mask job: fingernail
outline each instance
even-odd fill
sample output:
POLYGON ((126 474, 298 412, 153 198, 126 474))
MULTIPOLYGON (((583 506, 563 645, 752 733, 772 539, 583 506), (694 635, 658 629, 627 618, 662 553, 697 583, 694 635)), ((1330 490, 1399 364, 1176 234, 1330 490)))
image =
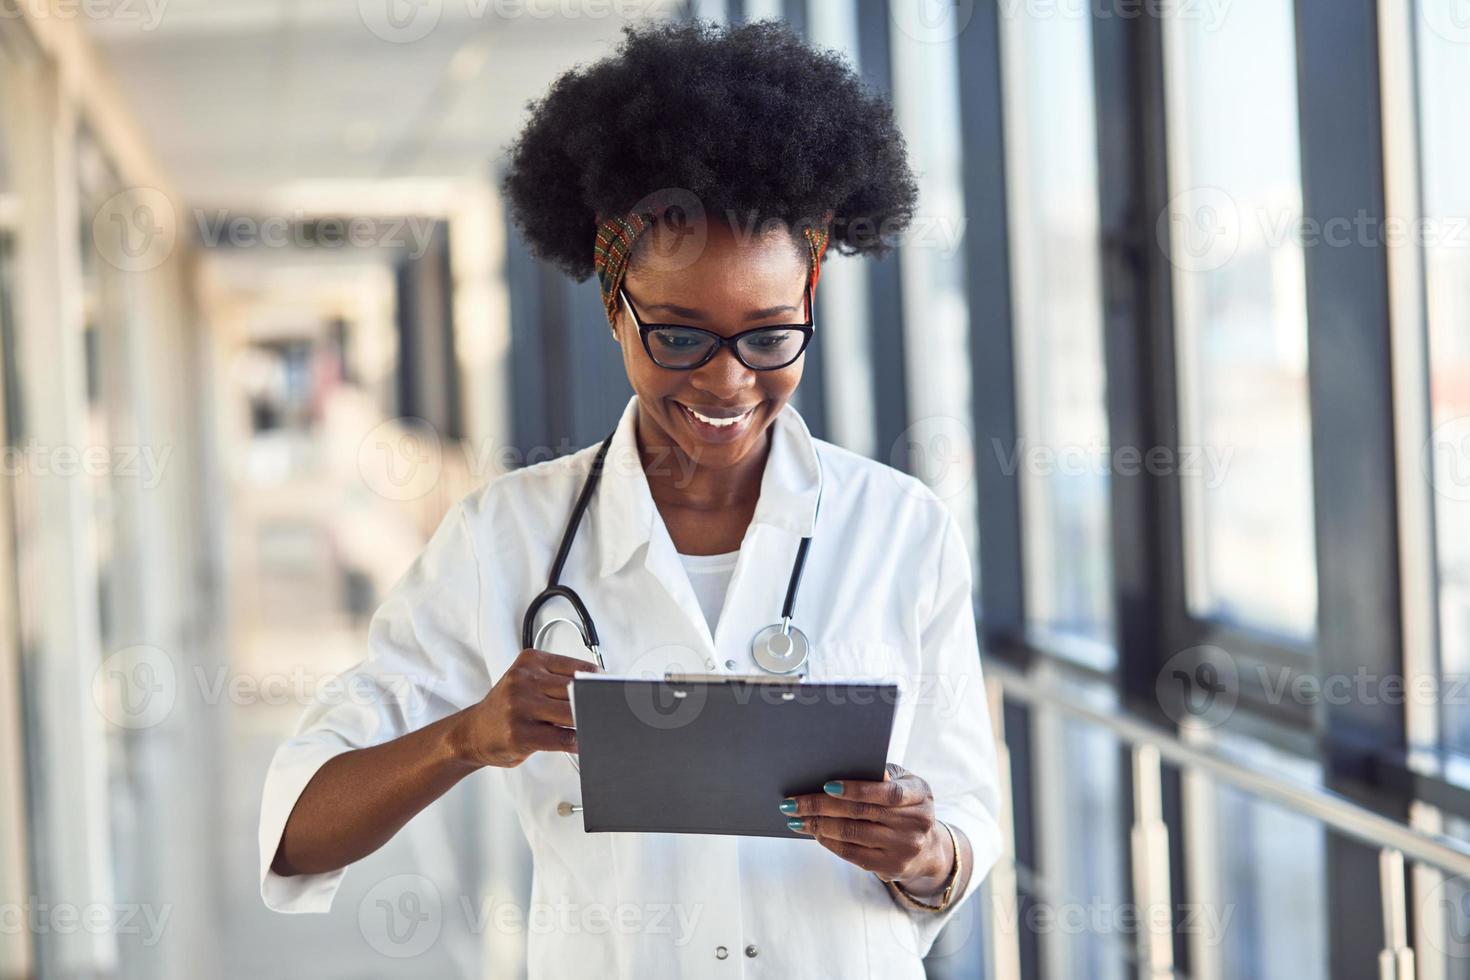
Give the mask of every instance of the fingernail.
POLYGON ((797 805, 794 799, 788 798, 781 801, 779 808, 783 813, 792 814, 796 813, 797 805))
POLYGON ((804 820, 800 818, 792 818, 787 821, 788 829, 794 831, 800 831, 804 829, 804 820))
POLYGON ((830 795, 839 796, 843 793, 843 783, 840 781, 829 781, 823 787, 824 791, 830 795))

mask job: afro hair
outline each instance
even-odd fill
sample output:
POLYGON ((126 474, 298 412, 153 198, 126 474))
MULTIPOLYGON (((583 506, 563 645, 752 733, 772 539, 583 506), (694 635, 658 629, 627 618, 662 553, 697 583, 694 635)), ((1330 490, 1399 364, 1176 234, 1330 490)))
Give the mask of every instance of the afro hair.
POLYGON ((729 27, 698 20, 625 26, 615 55, 561 74, 542 98, 529 102, 530 120, 510 147, 503 186, 511 216, 533 254, 581 282, 594 271, 593 244, 598 215, 624 214, 659 191, 694 200, 706 215, 725 216, 747 228, 783 223, 799 244, 801 226, 830 221, 830 246, 842 254, 885 254, 912 219, 918 191, 889 101, 862 81, 840 53, 811 46, 789 28, 769 19, 729 27))

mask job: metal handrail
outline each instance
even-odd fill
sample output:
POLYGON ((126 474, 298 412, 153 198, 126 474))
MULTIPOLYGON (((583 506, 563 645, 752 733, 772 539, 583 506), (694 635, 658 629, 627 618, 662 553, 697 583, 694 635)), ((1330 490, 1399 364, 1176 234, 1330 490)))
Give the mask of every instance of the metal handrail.
POLYGON ((1388 847, 1402 852, 1406 858, 1433 866, 1454 875, 1470 877, 1470 845, 1445 835, 1418 830, 1383 816, 1340 795, 1324 789, 1260 773, 1213 750, 1187 744, 1174 733, 1119 712, 1103 710, 1086 705, 1008 665, 992 659, 985 664, 985 672, 999 681, 1007 697, 1068 714, 1110 731, 1131 745, 1151 747, 1166 761, 1177 766, 1201 770, 1244 791, 1319 820, 1336 831, 1377 848, 1388 847))

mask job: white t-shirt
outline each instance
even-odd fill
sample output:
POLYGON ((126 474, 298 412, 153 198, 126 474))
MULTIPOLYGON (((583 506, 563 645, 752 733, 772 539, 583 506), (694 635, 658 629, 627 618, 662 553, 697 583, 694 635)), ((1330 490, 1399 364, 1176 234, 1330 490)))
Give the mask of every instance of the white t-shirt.
POLYGON ((739 554, 739 550, 728 553, 708 556, 679 554, 706 620, 713 636, 727 594, 728 588, 739 554))

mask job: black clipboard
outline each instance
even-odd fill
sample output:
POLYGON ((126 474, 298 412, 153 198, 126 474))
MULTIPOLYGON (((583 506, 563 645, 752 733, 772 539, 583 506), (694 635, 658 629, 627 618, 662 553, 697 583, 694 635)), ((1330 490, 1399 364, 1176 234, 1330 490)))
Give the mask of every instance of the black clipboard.
POLYGON ((898 697, 896 684, 858 681, 806 681, 778 676, 668 675, 661 680, 578 672, 570 688, 577 736, 585 832, 642 832, 760 836, 797 838, 778 806, 784 797, 820 791, 828 779, 882 780, 898 697))

